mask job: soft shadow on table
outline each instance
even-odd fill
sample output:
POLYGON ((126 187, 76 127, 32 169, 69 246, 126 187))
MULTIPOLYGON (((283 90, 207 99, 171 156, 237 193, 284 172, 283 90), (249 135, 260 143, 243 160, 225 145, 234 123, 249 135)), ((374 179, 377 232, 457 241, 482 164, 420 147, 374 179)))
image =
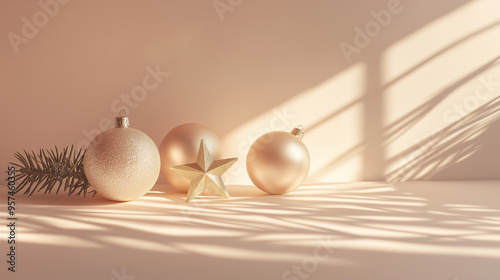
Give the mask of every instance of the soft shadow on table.
MULTIPOLYGON (((147 195, 146 193, 145 197, 155 197, 164 198, 175 202, 179 202, 186 203, 186 193, 178 190, 171 186, 166 184, 157 184, 147 195)), ((231 185, 226 187, 227 188, 231 198, 244 198, 255 197, 272 196, 262 191, 255 186, 245 185, 231 185)), ((224 198, 213 193, 209 193, 206 191, 192 201, 195 201, 206 198, 218 200, 223 200, 224 198)))
POLYGON ((25 196, 21 194, 15 195, 22 205, 33 205, 56 206, 82 206, 91 205, 95 206, 104 205, 112 205, 122 203, 124 202, 111 201, 99 195, 87 195, 84 197, 83 195, 77 196, 69 196, 65 193, 55 194, 47 194, 37 193, 30 196, 25 196))
POLYGON ((476 184, 464 182, 432 183, 362 183, 306 185, 287 195, 267 195, 250 186, 228 186, 232 199, 198 198, 187 204, 184 200, 185 195, 167 187, 157 188, 143 198, 127 203, 67 204, 54 207, 25 199, 19 207, 19 215, 22 220, 23 246, 30 253, 23 260, 39 273, 49 273, 62 276, 70 272, 72 266, 59 266, 65 255, 72 255, 76 262, 92 266, 81 279, 108 279, 111 270, 126 267, 128 272, 142 279, 158 279, 159 272, 174 276, 178 279, 190 279, 210 274, 210 278, 233 279, 257 271, 268 270, 270 278, 277 279, 294 264, 301 265, 305 258, 314 257, 315 248, 330 248, 332 252, 326 259, 319 261, 313 273, 322 280, 327 274, 333 280, 349 275, 350 279, 366 279, 367 271, 375 272, 384 267, 392 267, 390 274, 393 278, 418 279, 429 275, 417 267, 424 266, 435 271, 436 279, 445 279, 454 270, 461 279, 473 279, 477 272, 488 273, 496 271, 500 238, 500 209, 498 181, 480 183, 483 192, 478 192, 476 184), (40 264, 39 256, 57 260, 40 264), (450 262, 455 268, 450 271, 450 262), (416 266, 408 267, 409 262, 416 266))

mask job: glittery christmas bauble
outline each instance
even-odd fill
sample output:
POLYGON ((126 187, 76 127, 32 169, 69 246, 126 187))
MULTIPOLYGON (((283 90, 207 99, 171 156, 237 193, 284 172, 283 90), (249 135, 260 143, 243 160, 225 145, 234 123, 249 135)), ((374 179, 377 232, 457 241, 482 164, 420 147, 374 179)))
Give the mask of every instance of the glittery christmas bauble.
POLYGON ((190 180, 174 171, 170 169, 170 167, 196 162, 199 146, 202 139, 203 139, 208 149, 215 159, 219 153, 220 141, 216 134, 206 127, 202 125, 194 123, 187 123, 178 126, 169 131, 160 145, 159 149, 161 160, 161 172, 168 183, 177 189, 186 192, 188 191, 190 184, 190 180))
POLYGON ((144 133, 136 129, 128 127, 128 117, 120 117, 116 119, 116 127, 105 131, 95 137, 91 142, 86 150, 84 158, 84 168, 85 174, 91 186, 95 189, 97 193, 111 200, 118 201, 130 201, 139 198, 148 192, 155 184, 159 175, 160 169, 160 158, 158 150, 153 140, 144 133))
POLYGON ((306 178, 310 167, 310 159, 308 151, 302 140, 303 133, 302 129, 296 128, 290 133, 280 131, 270 132, 261 136, 253 143, 248 152, 246 164, 248 174, 253 183, 261 190, 271 194, 283 194, 294 190, 300 186, 306 178))

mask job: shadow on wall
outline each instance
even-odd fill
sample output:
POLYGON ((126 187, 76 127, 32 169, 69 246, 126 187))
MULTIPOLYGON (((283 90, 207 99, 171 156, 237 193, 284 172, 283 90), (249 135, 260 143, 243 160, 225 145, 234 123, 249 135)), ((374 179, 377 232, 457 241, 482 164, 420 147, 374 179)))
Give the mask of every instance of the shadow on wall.
MULTIPOLYGON (((374 111, 381 112, 377 109, 370 109, 365 111, 365 136, 364 140, 309 175, 309 180, 314 181, 337 167, 355 155, 363 154, 363 179, 368 180, 419 180, 482 179, 497 179, 500 173, 496 169, 500 160, 500 149, 495 148, 500 136, 500 128, 497 121, 499 114, 498 108, 499 104, 498 88, 494 93, 490 93, 492 100, 445 128, 424 139, 419 143, 392 157, 386 159, 381 151, 388 145, 394 142, 407 131, 415 125, 458 88, 499 64, 497 57, 488 63, 463 77, 457 82, 449 86, 424 103, 404 115, 390 125, 373 129, 374 111), (399 160, 404 160, 404 163, 397 168, 386 172, 389 165, 399 160), (462 151, 465 144, 476 147, 472 150, 462 151), (464 152, 469 156, 475 155, 464 162, 464 152), (456 152, 456 157, 449 158, 451 152, 456 152), (463 143, 461 137, 466 137, 467 141, 463 143)), ((332 118, 360 102, 369 102, 365 97, 347 105, 329 115, 328 118, 332 118)), ((309 131, 316 129, 322 123, 328 120, 324 119, 310 127, 309 131)), ((378 106, 374 98, 365 107, 378 106)), ((376 96, 382 100, 383 87, 376 96)))
MULTIPOLYGON (((339 110, 332 112, 306 129, 313 132, 345 111, 356 106, 362 106, 362 124, 354 129, 361 131, 361 141, 337 156, 333 156, 308 176, 311 181, 318 180, 354 156, 361 156, 361 173, 358 180, 386 180, 388 164, 386 146, 412 127, 458 87, 486 69, 488 64, 464 77, 429 101, 392 124, 387 125, 384 120, 387 88, 423 68, 459 45, 498 26, 499 22, 488 24, 433 53, 388 82, 383 81, 384 55, 389 49, 409 36, 468 4, 469 0, 441 0, 438 5, 431 1, 401 1, 402 13, 393 16, 391 24, 383 28, 360 53, 351 55, 351 62, 347 63, 339 47, 340 42, 353 43, 354 28, 363 27, 374 20, 372 13, 387 9, 390 0, 318 1, 312 3, 300 1, 246 1, 220 18, 211 2, 150 0, 143 2, 125 2, 103 1, 98 3, 75 1, 61 7, 59 13, 15 54, 6 40, 1 47, 9 50, 0 54, 6 62, 1 76, 6 77, 5 92, 11 92, 17 99, 8 99, 2 114, 19 116, 16 122, 8 122, 5 129, 17 137, 8 137, 0 152, 1 159, 12 159, 15 151, 74 144, 86 140, 83 131, 96 131, 102 118, 117 115, 109 107, 115 101, 124 106, 122 98, 143 80, 146 66, 160 65, 160 69, 170 73, 167 79, 141 100, 128 107, 135 127, 145 132, 159 144, 168 130, 183 122, 200 122, 214 129, 218 134, 223 135, 315 86, 350 69, 354 65, 363 65, 362 96, 339 110), (43 116, 45 123, 50 123, 50 130, 31 121, 33 115, 43 116), (23 100, 23 107, 32 114, 18 114, 17 100, 23 100)), ((35 13, 39 6, 18 2, 9 2, 9 9, 3 9, 5 24, 0 27, 4 34, 20 31, 20 18, 35 13)), ((453 174, 442 173, 439 178, 454 178, 453 174)), ((334 93, 323 102, 336 102, 334 93)))
MULTIPOLYGON (((460 44, 490 30, 499 25, 500 21, 495 22, 466 35, 441 49, 384 85, 380 76, 383 70, 382 53, 391 45, 401 38, 406 36, 414 29, 420 28, 422 24, 431 22, 436 12, 445 14, 450 13, 453 8, 458 8, 454 5, 464 4, 469 1, 455 2, 448 1, 446 4, 424 16, 419 20, 405 21, 405 26, 392 31, 390 39, 385 37, 383 42, 376 42, 368 48, 369 54, 358 57, 354 60, 366 65, 365 93, 362 98, 334 112, 327 117, 311 126, 308 130, 313 130, 325 122, 360 102, 363 107, 363 141, 345 152, 340 156, 334 159, 310 175, 309 180, 314 181, 355 155, 361 154, 362 165, 361 180, 387 180, 392 178, 387 173, 388 164, 391 160, 386 158, 384 148, 416 124, 459 87, 494 66, 498 58, 469 74, 439 93, 416 109, 385 127, 383 115, 385 110, 384 106, 385 102, 384 95, 387 88, 408 76, 420 68, 425 66, 460 44), (442 11, 445 7, 451 10, 442 11)), ((454 178, 458 179, 452 171, 440 178, 454 178)), ((486 178, 500 173, 487 173, 486 178)), ((414 13, 422 15, 422 11, 409 11, 414 13)), ((490 134, 500 135, 500 130, 490 134)), ((464 178, 473 179, 462 173, 464 178)), ((481 178, 478 173, 475 178, 481 178)), ((434 177, 426 177, 431 180, 434 177)))
POLYGON ((500 157, 500 98, 499 96, 461 119, 422 141, 398 156, 409 159, 407 163, 387 175, 394 180, 446 180, 451 177, 459 179, 499 179, 493 174, 500 174, 499 163, 500 157))
POLYGON ((382 115, 384 111, 384 93, 387 88, 442 55, 457 45, 491 29, 500 25, 500 20, 463 37, 439 51, 384 85, 379 84, 377 76, 381 71, 380 61, 375 58, 370 58, 366 61, 367 65, 367 90, 365 96, 350 103, 309 127, 309 131, 314 130, 324 123, 359 103, 363 104, 364 110, 363 141, 354 146, 309 175, 308 179, 314 181, 320 178, 354 156, 361 154, 363 167, 361 176, 363 180, 408 180, 499 179, 500 173, 497 168, 500 161, 500 150, 496 148, 500 134, 500 128, 496 121, 498 117, 498 88, 494 89, 493 100, 472 112, 460 120, 437 133, 438 137, 434 134, 394 157, 386 158, 384 154, 384 149, 409 130, 440 104, 445 99, 466 83, 478 77, 499 64, 497 57, 460 79, 400 118, 385 127, 382 122, 382 115), (400 159, 405 159, 406 163, 393 170, 388 170, 391 164, 400 159), (461 130, 468 130, 463 133, 450 140, 450 135, 461 130), (466 137, 467 141, 463 143, 458 137, 466 137), (456 152, 456 156, 449 158, 452 152, 456 152), (426 146, 423 153, 421 145, 426 146), (464 160, 467 156, 472 156, 468 160, 464 160), (415 156, 416 151, 421 155, 415 156), (463 145, 469 145, 468 149, 463 145), (463 149, 468 151, 459 151, 463 149))

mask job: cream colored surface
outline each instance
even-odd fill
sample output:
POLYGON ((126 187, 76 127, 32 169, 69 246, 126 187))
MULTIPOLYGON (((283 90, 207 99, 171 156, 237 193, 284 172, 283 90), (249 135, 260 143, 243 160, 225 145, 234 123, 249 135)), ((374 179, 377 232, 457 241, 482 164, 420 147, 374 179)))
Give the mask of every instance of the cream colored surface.
MULTIPOLYGON (((138 279, 294 279, 292 267, 297 267, 310 279, 390 280, 455 279, 495 280, 500 278, 498 263, 500 259, 500 181, 472 181, 466 182, 362 183, 328 184, 313 184, 305 185, 286 195, 269 196, 252 186, 228 186, 231 199, 198 198, 186 204, 184 192, 163 192, 165 186, 158 186, 145 196, 135 201, 124 203, 113 203, 102 198, 69 198, 63 195, 51 196, 18 197, 18 265, 16 274, 8 274, 4 263, 0 272, 1 279, 119 279, 112 273, 125 273, 138 279)), ((6 190, 0 193, 0 207, 5 210, 6 190)), ((0 230, 0 236, 7 236, 7 229, 4 225, 0 230)), ((1 252, 5 253, 6 243, 2 237, 1 252)))
POLYGON ((202 123, 219 135, 223 143, 221 156, 241 158, 224 180, 235 184, 251 184, 245 169, 245 157, 251 144, 262 134, 273 130, 288 131, 301 123, 307 132, 304 140, 311 156, 311 171, 306 181, 321 182, 362 180, 481 179, 498 179, 500 127, 499 120, 500 69, 498 63, 500 39, 500 1, 494 0, 394 1, 390 0, 318 1, 279 0, 275 1, 221 1, 233 7, 221 15, 214 7, 213 1, 189 0, 185 1, 157 0, 135 1, 72 1, 58 6, 57 12, 15 49, 7 34, 22 34, 25 22, 44 11, 38 1, 3 1, 0 5, 0 62, 0 77, 2 105, 0 129, 3 133, 0 157, 4 165, 13 159, 14 152, 69 145, 85 147, 93 136, 111 126, 113 118, 123 107, 134 120, 134 126, 147 134, 159 145, 167 132, 175 126, 189 122, 202 123), (343 43, 354 45, 358 30, 365 30, 366 25, 372 27, 368 44, 349 56, 349 63, 339 46, 343 43), (375 15, 391 8, 391 16, 377 32, 375 15))

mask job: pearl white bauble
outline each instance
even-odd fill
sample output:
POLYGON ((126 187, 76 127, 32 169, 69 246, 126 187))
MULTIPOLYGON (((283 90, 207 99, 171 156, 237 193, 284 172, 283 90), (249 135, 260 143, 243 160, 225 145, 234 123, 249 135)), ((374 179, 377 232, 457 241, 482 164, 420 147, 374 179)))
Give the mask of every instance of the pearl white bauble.
POLYGON ((265 134, 258 138, 252 145, 249 150, 246 163, 248 175, 254 184, 261 190, 271 194, 283 194, 294 190, 300 186, 306 178, 310 167, 310 159, 308 151, 303 142, 296 136, 290 133, 279 131, 265 134))
POLYGON ((139 198, 148 192, 155 184, 159 175, 160 169, 160 158, 158 150, 153 140, 144 133, 134 128, 125 127, 123 128, 113 128, 105 131, 94 138, 87 148, 84 158, 84 168, 85 174, 91 186, 95 189, 97 193, 111 200, 118 201, 130 201, 139 198))

